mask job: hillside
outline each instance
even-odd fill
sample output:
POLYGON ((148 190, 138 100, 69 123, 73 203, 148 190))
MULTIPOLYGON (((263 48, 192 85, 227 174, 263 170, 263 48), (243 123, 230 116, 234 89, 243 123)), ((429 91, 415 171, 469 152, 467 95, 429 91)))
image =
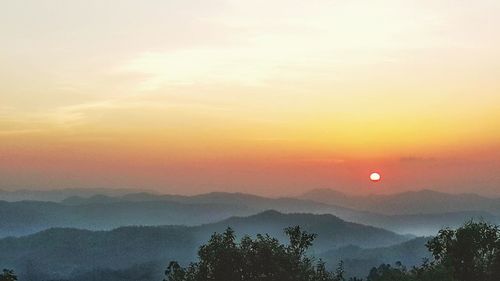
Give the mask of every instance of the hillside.
POLYGON ((109 231, 94 231, 65 228, 57 228, 18 238, 5 238, 0 240, 0 264, 5 267, 14 268, 20 275, 22 280, 30 280, 30 275, 45 276, 52 278, 67 278, 92 271, 97 268, 115 271, 125 270, 130 267, 148 264, 160 267, 166 265, 172 258, 186 263, 194 259, 197 247, 206 241, 214 231, 222 231, 228 226, 234 227, 240 235, 247 230, 254 230, 248 233, 253 234, 258 231, 283 238, 283 227, 300 224, 304 229, 319 234, 314 248, 316 252, 349 245, 369 246, 374 247, 397 243, 407 238, 385 230, 346 222, 330 215, 292 214, 283 214, 273 211, 268 211, 254 216, 233 218, 217 223, 194 227, 178 226, 148 227, 123 227, 109 231))
MULTIPOLYGON (((143 190, 124 188, 68 188, 64 189, 36 190, 27 189, 11 190, 0 190, 0 200, 13 202, 14 201, 23 201, 27 200, 36 201, 43 201, 58 202, 72 196, 83 197, 88 197, 96 195, 117 196, 133 193, 144 192, 143 190)), ((154 194, 154 191, 146 191, 149 193, 154 194)))
POLYGON ((341 218, 358 223, 370 225, 393 231, 400 234, 409 234, 417 236, 426 236, 433 235, 441 229, 446 227, 455 228, 461 225, 466 221, 473 220, 482 220, 493 223, 500 223, 500 217, 492 215, 490 213, 478 211, 467 211, 443 213, 409 214, 411 215, 388 215, 378 214, 370 212, 359 211, 345 216, 341 218))
POLYGON ((244 206, 258 210, 267 210, 271 209, 284 212, 335 213, 340 214, 353 212, 348 208, 340 207, 335 205, 316 202, 311 200, 307 200, 294 198, 270 198, 254 195, 241 193, 215 192, 191 196, 171 195, 161 195, 143 192, 139 193, 132 193, 119 196, 96 195, 89 197, 73 196, 61 201, 62 204, 69 205, 82 205, 102 203, 129 202, 144 202, 159 201, 176 202, 186 204, 231 204, 239 206, 244 206))
POLYGON ((25 235, 53 227, 68 227, 83 228, 93 230, 107 230, 122 226, 143 225, 194 225, 205 224, 222 220, 234 216, 248 216, 267 210, 274 210, 284 213, 332 214, 344 220, 379 227, 402 234, 410 234, 418 236, 435 234, 441 227, 455 227, 472 218, 477 219, 482 218, 495 223, 500 222, 498 217, 482 211, 463 211, 459 212, 392 215, 380 214, 372 212, 351 209, 307 200, 292 198, 270 198, 238 193, 212 193, 193 196, 159 195, 148 193, 135 193, 116 196, 94 195, 89 197, 71 196, 59 203, 55 202, 22 201, 16 202, 10 202, 0 201, 0 214, 3 218, 0 222, 0 237, 25 235))
POLYGON ((500 199, 483 197, 476 194, 452 194, 427 190, 407 192, 397 194, 385 195, 351 196, 334 190, 326 189, 316 189, 305 193, 297 198, 328 204, 332 204, 349 208, 389 215, 403 215, 424 214, 443 213, 462 212, 467 211, 486 212, 496 216, 500 216, 500 199))
MULTIPOLYGON (((193 196, 163 195, 157 195, 146 193, 128 194, 120 197, 96 196, 89 198, 69 198, 62 202, 66 204, 84 204, 126 201, 130 202, 145 201, 159 201, 163 200, 194 204, 222 204, 230 202, 239 206, 246 206, 252 209, 261 211, 271 209, 287 213, 299 212, 321 214, 332 214, 348 221, 380 227, 402 234, 410 234, 418 236, 433 235, 440 229, 444 227, 457 227, 465 221, 472 219, 478 220, 483 219, 490 222, 496 223, 500 222, 500 217, 485 211, 466 211, 444 212, 446 211, 432 213, 425 211, 407 214, 407 210, 401 213, 391 214, 378 213, 374 211, 364 211, 361 207, 351 202, 357 197, 350 197, 342 193, 330 190, 322 190, 329 194, 323 194, 326 199, 331 195, 340 200, 334 202, 339 204, 332 205, 307 199, 285 198, 269 198, 239 193, 224 193, 220 192, 204 194, 193 196), (339 207, 341 205, 352 205, 351 208, 339 207), (360 208, 358 210, 352 208, 360 208)), ((405 197, 419 196, 419 192, 406 194, 405 197)), ((412 201, 408 197, 405 201, 412 201)), ((362 200, 357 203, 364 204, 362 200)))
POLYGON ((175 202, 165 201, 122 202, 85 204, 72 206, 51 202, 28 201, 12 202, 0 201, 0 237, 25 235, 53 227, 69 227, 93 230, 108 230, 122 226, 143 225, 196 225, 218 221, 236 215, 245 215, 257 213, 258 211, 246 207, 227 204, 187 204, 175 202))
POLYGON ((397 262, 400 262, 409 267, 419 265, 421 264, 424 258, 431 258, 430 254, 425 245, 429 238, 423 237, 419 237, 396 245, 385 247, 366 249, 352 245, 324 252, 318 255, 331 267, 342 260, 344 261, 345 269, 352 276, 366 276, 374 264, 379 264, 386 263, 393 264, 397 262))
POLYGON ((95 195, 89 197, 71 196, 59 203, 55 202, 24 201, 12 202, 0 201, 0 213, 2 217, 0 224, 0 237, 25 235, 53 227, 70 227, 94 230, 107 230, 122 226, 143 225, 199 225, 219 221, 234 216, 248 216, 262 211, 271 209, 286 213, 296 212, 318 214, 332 214, 342 217, 354 216, 353 211, 348 209, 311 201, 289 198, 280 198, 276 199, 236 193, 212 193, 195 196, 159 195, 148 193, 134 193, 119 196, 95 195))
POLYGON ((259 233, 268 233, 275 237, 285 239, 282 230, 290 225, 299 225, 306 231, 319 234, 315 242, 316 249, 329 249, 351 244, 357 245, 361 247, 369 247, 384 246, 399 243, 408 239, 404 236, 398 235, 392 232, 382 229, 364 225, 348 222, 332 215, 291 214, 283 214, 276 211, 266 211, 259 214, 247 217, 235 217, 216 223, 202 226, 202 229, 208 229, 209 232, 220 231, 229 226, 233 228, 239 233, 244 233, 252 235, 259 233))

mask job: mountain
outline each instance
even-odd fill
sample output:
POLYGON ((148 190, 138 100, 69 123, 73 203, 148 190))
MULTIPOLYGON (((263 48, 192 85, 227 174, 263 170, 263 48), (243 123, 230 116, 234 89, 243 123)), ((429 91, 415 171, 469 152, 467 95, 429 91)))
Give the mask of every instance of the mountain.
POLYGON ((60 202, 66 205, 81 205, 101 203, 126 202, 162 201, 175 202, 186 204, 231 204, 239 206, 244 206, 258 210, 267 210, 271 209, 284 212, 332 213, 340 214, 353 212, 350 209, 329 204, 320 203, 315 201, 293 198, 268 198, 255 195, 240 193, 216 192, 209 193, 191 196, 173 195, 160 195, 143 192, 141 193, 135 193, 118 196, 109 196, 97 195, 90 197, 72 196, 60 202))
POLYGON ((315 242, 315 246, 320 249, 328 249, 338 247, 342 245, 354 244, 363 247, 370 247, 392 245, 407 240, 406 237, 380 228, 347 222, 335 216, 326 214, 322 215, 316 215, 295 213, 289 214, 283 214, 276 211, 266 211, 256 215, 245 217, 235 217, 213 224, 202 226, 203 229, 208 229, 210 233, 217 231, 221 231, 228 227, 232 227, 237 232, 252 235, 259 233, 268 233, 283 240, 285 239, 283 229, 289 226, 298 225, 309 232, 320 234, 315 242))
POLYGON ((344 216, 353 212, 348 209, 310 201, 291 198, 281 198, 275 199, 236 193, 212 193, 194 196, 160 195, 145 193, 134 193, 117 196, 97 195, 88 197, 78 196, 71 196, 59 202, 20 201, 16 202, 0 201, 0 214, 2 218, 0 222, 0 237, 25 235, 53 227, 73 227, 94 230, 107 230, 121 226, 142 225, 171 225, 175 224, 190 225, 204 224, 222 220, 234 216, 246 216, 270 209, 288 213, 296 212, 320 214, 334 214, 340 216, 344 216))
POLYGON ((470 211, 489 213, 496 216, 500 216, 500 199, 496 198, 488 198, 473 194, 451 194, 427 190, 415 191, 389 195, 350 196, 334 190, 326 189, 316 189, 305 193, 298 197, 299 198, 327 204, 331 204, 354 209, 389 215, 405 215, 424 214, 447 213, 470 211))
POLYGON ((331 269, 342 260, 344 263, 345 269, 349 276, 355 276, 362 277, 366 276, 374 264, 379 265, 383 263, 393 264, 399 262, 408 267, 420 265, 425 258, 431 259, 430 253, 425 245, 430 238, 428 237, 419 237, 399 244, 385 247, 366 249, 352 245, 331 250, 319 254, 319 257, 324 260, 331 269))
MULTIPOLYGON (((58 202, 72 196, 84 197, 88 197, 96 195, 117 196, 133 193, 144 192, 144 190, 121 188, 123 189, 98 188, 70 188, 66 189, 38 190, 32 190, 24 189, 11 191, 7 190, 0 190, 0 200, 13 202, 14 201, 22 201, 26 200, 37 201, 43 201, 58 202)), ((156 192, 150 191, 146 191, 152 195, 156 192)))
MULTIPOLYGON (((123 200, 124 197, 122 196, 117 197, 109 196, 101 194, 98 194, 87 197, 79 196, 77 195, 68 197, 60 201, 62 204, 66 205, 75 206, 82 205, 103 204, 110 203, 123 202, 127 202, 130 200, 123 200)), ((155 200, 143 200, 146 201, 157 201, 155 200)))
MULTIPOLYGON (((193 232, 189 231, 189 227, 124 227, 110 231, 92 231, 64 228, 50 229, 29 236, 18 238, 6 238, 0 240, 0 263, 3 267, 12 268, 19 274, 20 280, 63 280, 71 277, 90 273, 96 269, 117 270, 125 270, 131 267, 147 263, 154 263, 155 267, 166 266, 169 261, 175 259, 185 263, 191 261, 195 254, 198 243, 193 232)), ((155 274, 156 280, 160 280, 161 271, 155 274)))
MULTIPOLYGON (((456 227, 471 219, 477 220, 482 219, 494 223, 500 223, 500 217, 496 216, 484 211, 461 211, 453 212, 421 213, 397 215, 382 214, 371 211, 357 210, 321 202, 316 202, 308 199, 286 198, 267 198, 253 195, 238 193, 225 193, 217 192, 192 196, 164 195, 157 195, 145 193, 129 194, 119 197, 107 197, 104 200, 100 195, 93 198, 80 198, 77 204, 85 204, 101 202, 129 201, 152 200, 157 201, 166 200, 194 204, 205 203, 217 204, 230 202, 239 206, 246 206, 252 209, 261 211, 271 209, 286 213, 301 212, 319 214, 332 214, 337 216, 344 220, 370 225, 387 229, 402 234, 410 234, 418 236, 434 235, 439 230, 444 227, 456 227)), ((329 194, 340 200, 334 202, 344 205, 353 198, 342 193, 330 190, 320 190, 319 193, 328 192, 324 195, 327 199, 329 194)), ((62 202, 68 203, 69 199, 62 202)), ((355 208, 358 205, 352 204, 355 208)))
MULTIPOLYGON (((329 249, 352 245, 378 247, 405 241, 405 237, 382 229, 346 222, 332 215, 290 214, 284 214, 273 211, 268 211, 249 217, 235 217, 216 223, 191 227, 185 226, 123 227, 108 231, 93 231, 68 228, 56 228, 17 238, 12 237, 0 239, 0 263, 3 267, 12 268, 19 273, 20 280, 28 280, 82 278, 98 274, 119 274, 132 267, 148 266, 158 269, 161 275, 169 260, 177 260, 184 264, 194 260, 198 246, 207 241, 214 231, 220 232, 230 225, 241 235, 247 230, 250 235, 261 231, 284 240, 283 227, 301 225, 305 230, 319 234, 313 251, 322 252, 329 249)), ((146 280, 159 280, 160 276, 156 275, 146 280)))
POLYGON ((307 200, 292 198, 268 198, 252 195, 237 193, 212 193, 193 196, 161 195, 146 193, 134 193, 117 196, 97 195, 88 197, 76 196, 68 197, 59 203, 55 202, 24 201, 14 202, 0 201, 0 237, 25 235, 53 227, 73 227, 94 230, 107 230, 122 226, 143 225, 172 225, 176 224, 191 225, 205 224, 222 220, 234 216, 247 216, 271 209, 284 213, 332 214, 344 220, 384 228, 401 234, 424 235, 433 235, 443 227, 455 227, 472 218, 483 218, 494 223, 500 222, 499 218, 485 212, 469 211, 450 213, 400 215, 385 215, 372 212, 356 210, 307 200))
POLYGON ((254 214, 259 211, 244 206, 239 206, 227 204, 191 204, 166 201, 113 202, 107 203, 92 203, 72 206, 51 202, 28 201, 10 202, 0 201, 0 237, 25 235, 53 227, 69 227, 93 230, 108 230, 122 226, 141 225, 196 225, 218 221, 236 215, 244 215, 254 214))
POLYGON ((362 216, 355 218, 351 218, 351 220, 361 223, 367 224, 383 228, 402 234, 411 234, 417 236, 424 236, 435 235, 440 229, 447 228, 456 228, 460 226, 465 222, 471 220, 482 220, 496 224, 500 223, 500 217, 491 215, 490 213, 478 211, 465 211, 461 212, 441 213, 425 214, 403 215, 378 215, 362 216))

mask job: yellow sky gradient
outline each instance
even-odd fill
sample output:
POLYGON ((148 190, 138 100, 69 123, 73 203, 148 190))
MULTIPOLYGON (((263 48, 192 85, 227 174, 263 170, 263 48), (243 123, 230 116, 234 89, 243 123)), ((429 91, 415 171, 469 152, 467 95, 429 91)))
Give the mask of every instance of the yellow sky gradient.
POLYGON ((117 187, 142 187, 177 193, 194 193, 216 190, 240 191, 271 195, 295 194, 311 188, 330 187, 353 193, 403 191, 408 189, 431 188, 453 192, 474 192, 499 195, 500 189, 500 3, 496 1, 261 1, 203 0, 163 1, 31 1, 2 2, 0 12, 0 188, 117 187), (371 170, 381 171, 384 180, 375 188, 366 180, 371 170))

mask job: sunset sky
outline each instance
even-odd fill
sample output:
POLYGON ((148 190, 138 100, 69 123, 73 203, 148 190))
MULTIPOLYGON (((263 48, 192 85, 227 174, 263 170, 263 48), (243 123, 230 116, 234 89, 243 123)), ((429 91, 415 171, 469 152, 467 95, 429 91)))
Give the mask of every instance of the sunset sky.
POLYGON ((400 192, 425 188, 451 192, 472 192, 500 197, 500 1, 401 1, 251 0, 105 1, 101 0, 63 1, 2 1, 0 10, 0 189, 39 189, 85 187, 124 187, 152 189, 167 193, 191 194, 212 191, 234 191, 276 196, 298 194, 312 188, 331 188, 355 194, 400 192), (373 170, 383 175, 380 182, 370 183, 369 176, 373 170))

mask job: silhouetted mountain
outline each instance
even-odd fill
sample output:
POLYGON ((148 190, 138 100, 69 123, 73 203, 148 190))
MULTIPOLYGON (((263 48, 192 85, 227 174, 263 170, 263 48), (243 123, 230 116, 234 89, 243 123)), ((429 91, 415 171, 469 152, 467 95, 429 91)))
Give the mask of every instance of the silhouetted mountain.
POLYGON ((384 215, 365 211, 361 211, 305 200, 290 198, 268 198, 251 195, 235 193, 212 193, 194 196, 158 195, 146 193, 135 193, 117 196, 96 195, 89 197, 71 196, 60 203, 31 201, 9 202, 0 201, 0 214, 3 218, 0 222, 0 237, 11 235, 26 235, 52 227, 74 227, 95 230, 107 230, 121 226, 140 225, 170 225, 174 224, 193 225, 203 224, 222 220, 234 216, 245 216, 255 214, 262 211, 272 209, 285 213, 332 214, 344 220, 384 228, 401 234, 430 235, 445 226, 454 227, 472 218, 483 218, 489 221, 497 223, 500 219, 485 212, 463 212, 436 214, 396 215, 384 215))
POLYGON ((72 227, 93 230, 107 230, 122 226, 139 225, 197 225, 221 220, 236 215, 256 214, 258 211, 246 207, 226 204, 190 204, 167 201, 154 201, 95 203, 83 204, 74 206, 51 202, 26 201, 14 202, 0 201, 0 237, 11 236, 16 236, 30 234, 52 227, 72 227))
POLYGON ((299 225, 306 231, 320 234, 315 243, 316 248, 327 249, 337 247, 341 245, 354 244, 363 247, 372 247, 375 245, 389 245, 399 243, 408 239, 405 237, 386 230, 369 226, 348 222, 332 215, 290 214, 283 214, 276 211, 266 211, 256 215, 245 217, 235 217, 213 224, 202 226, 202 228, 211 230, 209 232, 219 232, 230 226, 239 233, 244 233, 252 235, 259 233, 268 233, 278 238, 285 239, 282 229, 292 225, 299 225))
POLYGON ((319 255, 327 264, 331 269, 342 260, 346 270, 350 276, 357 276, 359 277, 366 276, 374 264, 388 263, 393 264, 399 261, 408 267, 420 265, 425 258, 431 258, 430 253, 425 245, 430 238, 426 237, 419 237, 396 245, 385 247, 366 249, 356 246, 351 245, 331 250, 324 252, 319 255))
POLYGON ((231 204, 239 206, 244 206, 258 210, 267 210, 271 209, 286 212, 332 213, 333 212, 341 214, 345 212, 352 212, 347 208, 339 207, 334 205, 315 202, 310 200, 306 200, 293 198, 270 198, 247 194, 239 193, 216 192, 192 196, 170 195, 158 195, 143 192, 114 197, 100 195, 87 198, 83 197, 70 197, 61 202, 67 205, 79 205, 100 203, 123 202, 165 201, 193 204, 231 204))
POLYGON ((462 225, 465 221, 474 220, 483 220, 488 222, 497 224, 500 223, 500 217, 492 215, 486 212, 474 211, 465 211, 461 212, 442 213, 428 214, 402 215, 392 215, 388 216, 380 215, 373 215, 356 217, 350 218, 354 221, 375 226, 384 228, 401 234, 405 233, 420 236, 426 236, 435 234, 441 229, 446 227, 455 228, 462 225))
POLYGON ((77 196, 73 196, 69 197, 61 201, 62 204, 74 206, 79 205, 98 204, 109 203, 113 203, 126 201, 127 200, 122 200, 121 197, 115 197, 99 194, 88 197, 77 196))
POLYGON ((451 194, 427 190, 407 192, 397 194, 389 195, 350 196, 334 190, 324 189, 317 189, 305 193, 298 198, 301 198, 327 204, 332 204, 349 208, 391 215, 416 214, 422 214, 445 213, 471 211, 485 212, 490 213, 496 216, 500 216, 500 199, 496 198, 488 198, 473 194, 451 194))
POLYGON ((228 226, 234 227, 239 235, 248 230, 249 234, 264 232, 283 239, 283 228, 294 225, 301 225, 305 230, 317 233, 318 237, 314 247, 316 252, 352 244, 373 247, 398 243, 407 238, 382 229, 346 222, 331 215, 291 214, 283 214, 273 211, 268 211, 249 217, 235 217, 216 223, 193 227, 181 226, 146 227, 124 227, 109 231, 94 231, 65 228, 55 228, 24 237, 0 239, 0 264, 5 267, 12 268, 19 273, 21 280, 34 280, 30 276, 43 276, 53 279, 62 279, 94 273, 113 271, 123 271, 137 265, 152 264, 159 267, 165 266, 168 261, 176 259, 184 264, 194 259, 198 246, 207 241, 213 231, 222 231, 228 226))
MULTIPOLYGON (((160 196, 146 193, 130 194, 122 196, 118 198, 108 198, 109 203, 117 200, 126 201, 138 201, 143 200, 150 201, 167 200, 179 202, 195 204, 202 203, 225 203, 230 202, 242 206, 246 206, 255 210, 265 210, 272 209, 287 213, 294 212, 301 212, 319 214, 332 214, 337 216, 344 220, 380 227, 402 234, 410 234, 422 236, 435 234, 438 230, 444 227, 456 227, 460 225, 465 221, 472 219, 483 219, 495 223, 500 222, 500 218, 484 211, 468 211, 437 213, 423 213, 399 215, 386 215, 373 212, 356 210, 309 200, 302 200, 291 198, 267 198, 258 196, 239 193, 224 193, 218 192, 192 196, 164 195, 160 196)), ((340 196, 340 201, 347 200, 348 203, 352 198, 342 193, 334 191, 326 190, 330 195, 334 194, 336 198, 340 196)), ((80 204, 87 204, 90 202, 105 201, 100 197, 95 199, 91 198, 81 199, 80 204)))
POLYGON ((0 236, 13 235, 24 235, 52 227, 75 227, 96 230, 102 230, 131 225, 169 225, 174 224, 193 225, 214 222, 233 216, 242 216, 255 214, 265 210, 272 209, 287 213, 296 212, 320 214, 328 213, 343 217, 354 216, 355 211, 312 201, 289 198, 281 198, 275 199, 236 193, 212 193, 194 196, 158 195, 146 193, 134 193, 115 197, 102 195, 87 197, 73 196, 66 199, 60 203, 28 201, 12 202, 0 202, 0 212, 4 217, 4 222, 0 222, 0 236))
MULTIPOLYGON (((58 202, 72 196, 89 197, 96 195, 117 196, 133 193, 144 192, 136 189, 127 189, 123 188, 121 189, 99 188, 69 188, 67 189, 37 190, 30 190, 26 189, 10 191, 6 190, 0 190, 0 200, 9 201, 22 201, 26 200, 58 202)), ((151 194, 155 193, 152 191, 146 191, 151 194)))
POLYGON ((5 267, 14 268, 19 275, 21 280, 65 279, 75 275, 79 275, 99 269, 114 270, 124 270, 133 266, 147 262, 164 265, 170 260, 175 259, 186 262, 191 261, 196 253, 196 247, 199 243, 195 238, 194 232, 190 231, 188 227, 124 227, 110 231, 93 231, 64 228, 51 229, 29 236, 18 238, 7 238, 0 240, 0 264, 5 267))
MULTIPOLYGON (((114 270, 106 268, 98 268, 88 271, 75 271, 70 278, 63 280, 56 280, 59 281, 90 281, 88 280, 97 281, 153 281, 162 280, 164 277, 165 265, 150 262, 148 263, 139 264, 123 269, 114 270)), ((35 278, 34 278, 34 280, 40 280, 35 278)))

